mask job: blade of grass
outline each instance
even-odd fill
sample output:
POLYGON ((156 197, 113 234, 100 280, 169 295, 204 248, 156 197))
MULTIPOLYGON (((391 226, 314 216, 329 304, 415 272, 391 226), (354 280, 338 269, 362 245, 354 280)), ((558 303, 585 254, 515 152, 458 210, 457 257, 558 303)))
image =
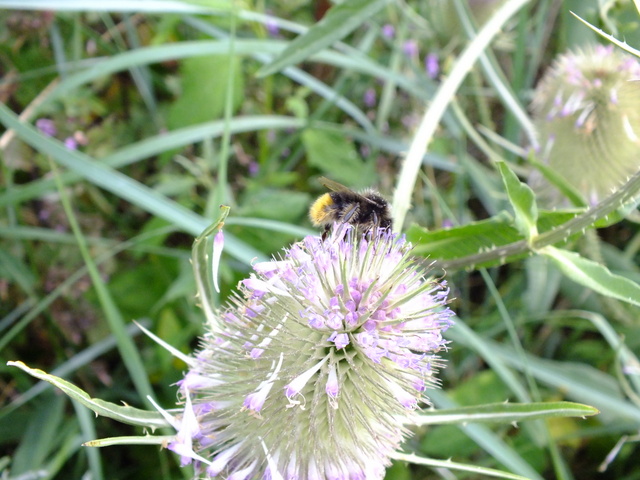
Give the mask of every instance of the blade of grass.
MULTIPOLYGON (((111 332, 115 336, 119 352, 134 385, 143 402, 149 402, 148 397, 153 397, 153 391, 141 358, 131 338, 126 332, 125 321, 102 278, 93 259, 90 254, 86 240, 81 230, 69 198, 63 186, 58 182, 60 199, 71 228, 76 238, 80 252, 87 268, 90 277, 111 332)), ((58 171, 55 163, 51 161, 51 167, 56 180, 58 171)))
MULTIPOLYGON (((230 40, 201 40, 146 47, 121 53, 105 59, 99 59, 93 62, 92 66, 69 76, 53 87, 48 96, 40 103, 34 106, 33 115, 49 103, 68 94, 81 85, 88 83, 96 79, 140 65, 176 60, 197 56, 212 55, 227 55, 230 49, 230 40)), ((396 83, 398 87, 410 93, 417 98, 427 101, 431 101, 431 94, 418 79, 411 79, 372 60, 360 52, 352 49, 346 54, 325 50, 317 53, 308 59, 310 61, 324 63, 353 72, 360 73, 396 83)), ((235 54, 241 56, 259 54, 276 55, 286 47, 286 42, 278 40, 237 39, 234 46, 235 54)))
MULTIPOLYGON (((216 120, 168 132, 164 132, 124 147, 100 159, 101 164, 117 169, 174 149, 202 141, 206 138, 215 138, 222 135, 224 128, 224 120, 216 120)), ((237 117, 231 120, 229 126, 233 134, 253 131, 263 129, 278 129, 301 128, 305 125, 304 120, 285 116, 267 115, 257 116, 237 117)), ((19 185, 0 193, 0 206, 5 206, 43 196, 55 189, 54 179, 44 178, 36 180, 25 185, 19 185)), ((65 186, 84 177, 72 171, 61 172, 60 178, 65 186)))
POLYGON ((584 417, 598 414, 598 410, 590 406, 569 402, 538 402, 536 403, 505 403, 487 404, 449 409, 440 409, 421 413, 413 424, 419 425, 454 424, 473 422, 491 423, 495 422, 504 423, 509 423, 549 418, 566 417, 584 417))
POLYGON ((389 0, 351 0, 333 5, 322 19, 314 25, 306 32, 295 39, 270 63, 261 68, 257 73, 257 77, 263 77, 274 73, 284 68, 305 60, 312 55, 326 48, 350 33, 385 6, 389 0))
POLYGON ((526 363, 510 348, 505 347, 496 342, 476 335, 476 340, 482 346, 482 350, 477 350, 478 345, 471 341, 466 332, 461 332, 457 324, 455 329, 450 329, 447 333, 447 337, 453 341, 478 351, 485 360, 497 361, 522 371, 527 368, 533 376, 541 382, 559 389, 566 398, 570 398, 578 402, 594 406, 602 413, 603 421, 619 421, 627 424, 629 430, 640 428, 640 408, 622 397, 616 380, 611 376, 584 364, 566 363, 542 359, 530 354, 526 354, 526 363))
POLYGON ((171 13, 212 13, 216 11, 220 11, 223 6, 229 4, 221 2, 214 4, 217 8, 198 6, 191 3, 177 0, 105 0, 98 2, 88 2, 80 0, 0 0, 0 8, 28 10, 82 11, 109 11, 122 12, 171 13))
MULTIPOLYGON (((542 480, 542 478, 533 468, 517 451, 507 444, 496 434, 487 427, 483 425, 475 424, 462 424, 457 426, 468 436, 476 442, 478 446, 488 452, 498 461, 512 471, 527 478, 537 480, 542 480)), ((432 401, 440 408, 455 408, 458 406, 449 397, 446 393, 436 389, 428 392, 432 401)))
MULTIPOLYGON (((527 139, 534 148, 538 145, 536 131, 525 109, 515 94, 511 84, 507 79, 504 74, 491 50, 488 47, 486 51, 479 56, 479 61, 487 79, 494 88, 505 105, 505 110, 515 117, 518 122, 527 134, 527 139)), ((459 0, 455 0, 454 3, 462 24, 469 39, 473 39, 477 35, 470 17, 469 7, 459 0)), ((516 70, 513 75, 517 75, 521 73, 516 70)))
MULTIPOLYGON (((107 337, 93 344, 58 366, 50 372, 51 375, 63 378, 67 377, 78 369, 83 367, 100 356, 112 349, 116 346, 116 339, 112 334, 107 337)), ((0 410, 0 418, 4 417, 16 409, 25 404, 45 391, 52 387, 52 384, 42 380, 16 398, 7 406, 0 410)), ((141 334, 141 330, 133 323, 126 326, 126 332, 132 339, 141 334)))
MULTIPOLYGON (((61 142, 45 136, 34 128, 19 121, 15 115, 4 105, 0 104, 0 121, 8 127, 14 129, 23 140, 34 148, 44 153, 52 156, 54 160, 79 174, 93 183, 161 218, 196 236, 209 225, 209 221, 155 191, 117 171, 116 171, 80 152, 67 149, 61 142)), ((264 255, 231 235, 226 236, 225 251, 236 258, 248 264, 255 258, 264 259, 264 255)))
POLYGON ((394 228, 398 231, 402 230, 406 214, 410 206, 415 184, 421 164, 422 159, 440 121, 457 90, 475 62, 493 38, 497 35, 504 23, 530 0, 510 0, 502 5, 468 45, 457 60, 450 73, 437 92, 414 135, 411 145, 402 166, 393 196, 392 216, 394 220, 394 228))
POLYGON ((391 456, 397 460, 402 460, 414 464, 423 465, 438 469, 453 470, 465 472, 470 472, 481 476, 501 478, 509 480, 528 480, 541 477, 532 477, 517 475, 489 468, 454 462, 450 460, 438 460, 421 457, 414 454, 396 453, 391 456))
MULTIPOLYGON (((365 113, 346 97, 335 90, 335 89, 300 69, 295 67, 286 67, 280 73, 301 85, 305 86, 333 104, 352 118, 366 131, 371 134, 375 132, 375 128, 365 113)), ((202 32, 219 39, 226 39, 228 36, 226 31, 216 27, 210 23, 204 21, 199 18, 186 17, 184 22, 202 32)), ((265 54, 255 53, 252 57, 265 64, 271 61, 273 56, 265 54)))
MULTIPOLYGON (((91 414, 89 410, 81 406, 79 402, 72 400, 73 407, 82 433, 83 441, 87 441, 96 437, 95 416, 91 414)), ((104 480, 101 457, 99 451, 92 449, 87 449, 84 453, 86 454, 92 479, 100 480, 104 480)))

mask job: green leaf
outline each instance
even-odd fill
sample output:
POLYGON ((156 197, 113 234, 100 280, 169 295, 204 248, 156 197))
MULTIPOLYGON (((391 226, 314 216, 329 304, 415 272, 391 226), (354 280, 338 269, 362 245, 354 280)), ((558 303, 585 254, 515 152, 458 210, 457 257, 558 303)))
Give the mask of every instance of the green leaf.
POLYGON ((173 129, 202 123, 220 118, 223 113, 227 96, 230 92, 233 94, 233 110, 236 110, 241 103, 243 98, 244 83, 242 73, 240 69, 240 58, 221 55, 210 55, 206 56, 187 58, 182 61, 181 69, 182 87, 182 94, 176 102, 170 106, 168 121, 169 127, 173 129), (229 92, 228 80, 230 70, 234 71, 233 76, 234 80, 233 91, 229 92))
POLYGON ((371 186, 376 180, 375 167, 373 163, 365 164, 359 157, 352 142, 336 132, 313 129, 305 129, 301 137, 307 153, 308 163, 323 172, 331 179, 344 184, 352 188, 359 188, 371 186))
POLYGON ((42 468, 53 453, 58 449, 53 446, 64 437, 77 432, 77 425, 70 425, 63 415, 64 409, 67 404, 66 399, 60 396, 49 395, 45 398, 34 404, 34 409, 28 417, 28 421, 18 427, 22 434, 19 446, 13 453, 11 472, 17 477, 33 469, 42 468))
POLYGON ((300 62, 331 45, 335 42, 345 37, 387 4, 390 0, 346 0, 341 3, 333 6, 320 21, 313 26, 304 34, 299 36, 290 43, 287 48, 270 63, 262 67, 257 73, 258 77, 267 76, 287 67, 300 62))
POLYGON ((579 191, 566 181, 566 179, 556 172, 556 171, 545 164, 536 160, 533 155, 528 158, 528 160, 531 164, 538 169, 545 179, 560 191, 571 203, 573 205, 577 207, 587 207, 588 205, 579 191))
POLYGON ((496 422, 509 423, 530 420, 559 417, 581 417, 595 415, 599 413, 597 409, 590 406, 569 402, 541 402, 528 404, 505 403, 487 404, 478 406, 464 407, 449 409, 442 409, 430 412, 424 412, 415 421, 415 425, 446 424, 453 424, 471 422, 496 422))
POLYGON ((506 212, 502 212, 497 215, 488 219, 470 223, 462 226, 445 229, 430 231, 425 228, 414 224, 406 232, 407 239, 414 245, 413 252, 417 255, 427 256, 432 259, 439 260, 460 258, 475 254, 488 248, 505 245, 524 239, 513 226, 513 218, 506 212))
POLYGON ((528 240, 537 234, 537 227, 538 211, 534 192, 525 184, 521 182, 513 171, 508 166, 504 161, 496 162, 501 175, 511 204, 515 212, 516 227, 528 240))
POLYGON ((93 411, 99 415, 115 419, 123 423, 152 428, 158 428, 170 426, 159 412, 154 412, 140 409, 128 406, 122 406, 99 399, 92 398, 83 390, 69 382, 59 377, 51 375, 39 369, 34 369, 29 367, 22 362, 18 361, 9 361, 6 365, 18 367, 34 377, 52 384, 61 390, 67 395, 93 411))
MULTIPOLYGON (((522 258, 528 255, 530 251, 523 236, 514 225, 513 217, 506 212, 502 212, 497 215, 488 219, 453 228, 430 231, 417 225, 412 225, 406 232, 407 239, 415 246, 413 252, 417 255, 426 256, 435 261, 443 268, 449 269, 492 266, 522 258)), ((549 231, 575 217, 577 212, 569 211, 541 212, 538 223, 541 232, 549 231)))
POLYGON ((248 191, 242 198, 242 207, 238 209, 237 213, 239 217, 253 217, 261 219, 271 219, 294 224, 299 223, 300 217, 306 214, 311 200, 310 196, 306 193, 293 191, 290 189, 280 189, 262 188, 264 189, 248 191))
POLYGON ((604 266, 591 260, 585 258, 576 253, 559 249, 550 246, 540 250, 541 253, 549 257, 568 278, 603 295, 636 305, 640 307, 640 285, 624 277, 614 274, 604 266))
POLYGON ((4 249, 0 250, 0 278, 7 280, 15 285, 19 286, 21 290, 31 297, 35 297, 36 295, 34 288, 35 280, 33 272, 22 262, 20 257, 12 254, 4 249))

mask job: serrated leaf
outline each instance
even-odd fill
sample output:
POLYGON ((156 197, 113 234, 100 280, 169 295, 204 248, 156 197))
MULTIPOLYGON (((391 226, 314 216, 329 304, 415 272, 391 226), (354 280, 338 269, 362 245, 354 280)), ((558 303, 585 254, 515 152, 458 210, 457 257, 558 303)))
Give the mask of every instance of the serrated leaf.
POLYGON ((277 56, 272 62, 262 67, 256 74, 259 77, 267 76, 299 62, 320 51, 346 36, 386 5, 390 0, 347 0, 332 7, 320 21, 310 28, 307 32, 293 40, 284 51, 277 56))
MULTIPOLYGON (((516 254, 503 250, 509 246, 525 241, 524 236, 515 228, 513 217, 506 212, 502 212, 497 215, 488 219, 453 228, 431 231, 417 225, 412 225, 406 233, 407 238, 414 246, 413 253, 434 260, 447 270, 468 267, 488 267, 522 258, 530 253, 525 244, 516 254), (473 257, 482 254, 483 258, 464 260, 468 257, 473 257)), ((540 232, 548 231, 568 221, 576 216, 576 212, 570 211, 555 211, 553 212, 541 212, 538 221, 540 232)))
POLYGON ((415 425, 442 424, 453 424, 471 422, 495 422, 508 423, 557 417, 581 417, 594 415, 599 413, 598 409, 586 405, 569 402, 542 402, 523 404, 510 403, 488 404, 477 406, 448 409, 442 409, 431 412, 423 412, 415 421, 415 425))
POLYGON ((549 246, 539 251, 549 257, 568 278, 603 295, 635 305, 640 307, 640 285, 624 277, 614 274, 603 265, 583 257, 576 253, 549 246))
POLYGON ((505 186, 509 200, 515 212, 515 223, 519 231, 529 240, 537 234, 537 227, 538 211, 534 193, 530 187, 520 181, 516 175, 508 166, 505 162, 496 162, 505 186))
POLYGON ((122 406, 99 399, 93 398, 87 393, 78 387, 67 381, 59 377, 51 375, 39 369, 34 369, 29 367, 22 362, 18 361, 9 361, 7 365, 17 367, 36 378, 50 383, 61 390, 68 396, 85 406, 99 415, 115 419, 123 423, 152 428, 160 428, 169 426, 160 413, 140 409, 128 406, 122 406))
POLYGON ((412 225, 406 233, 407 239, 414 245, 413 254, 427 256, 432 259, 454 259, 463 257, 524 239, 513 226, 513 217, 506 212, 502 212, 497 215, 488 219, 470 223, 463 226, 431 231, 417 225, 412 225))

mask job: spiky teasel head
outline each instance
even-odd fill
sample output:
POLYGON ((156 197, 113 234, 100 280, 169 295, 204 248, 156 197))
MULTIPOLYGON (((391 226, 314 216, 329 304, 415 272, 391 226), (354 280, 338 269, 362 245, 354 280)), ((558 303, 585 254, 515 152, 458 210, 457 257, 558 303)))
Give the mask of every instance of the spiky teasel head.
POLYGON ((389 457, 408 433, 403 424, 425 398, 424 389, 437 384, 436 371, 441 362, 436 354, 447 346, 441 334, 452 323, 445 284, 425 276, 423 269, 410 255, 411 245, 387 230, 356 239, 348 224, 340 226, 326 241, 310 236, 286 250, 282 259, 254 265, 254 274, 239 284, 239 291, 223 311, 210 316, 208 328, 180 386, 183 408, 175 423, 179 431, 168 447, 182 455, 184 464, 195 461, 198 474, 237 479, 353 480, 382 479, 389 457))
MULTIPOLYGON (((540 143, 539 157, 590 203, 596 203, 618 187, 640 168, 640 76, 640 63, 636 58, 610 46, 606 47, 599 45, 559 56, 536 87, 532 107, 540 143)), ((539 175, 532 178, 532 184, 548 201, 557 202, 559 196, 539 175)))

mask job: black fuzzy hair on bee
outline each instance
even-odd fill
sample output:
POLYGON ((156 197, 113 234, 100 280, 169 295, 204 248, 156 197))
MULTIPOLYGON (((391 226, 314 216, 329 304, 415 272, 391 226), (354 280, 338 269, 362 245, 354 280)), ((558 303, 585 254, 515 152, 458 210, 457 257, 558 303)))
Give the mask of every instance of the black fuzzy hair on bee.
POLYGON ((368 189, 360 193, 356 192, 337 182, 321 177, 320 182, 332 191, 321 196, 312 204, 309 213, 310 218, 315 226, 324 226, 323 239, 325 239, 334 223, 347 223, 354 226, 361 233, 368 233, 379 228, 386 229, 392 228, 392 221, 388 203, 376 190, 368 189))

